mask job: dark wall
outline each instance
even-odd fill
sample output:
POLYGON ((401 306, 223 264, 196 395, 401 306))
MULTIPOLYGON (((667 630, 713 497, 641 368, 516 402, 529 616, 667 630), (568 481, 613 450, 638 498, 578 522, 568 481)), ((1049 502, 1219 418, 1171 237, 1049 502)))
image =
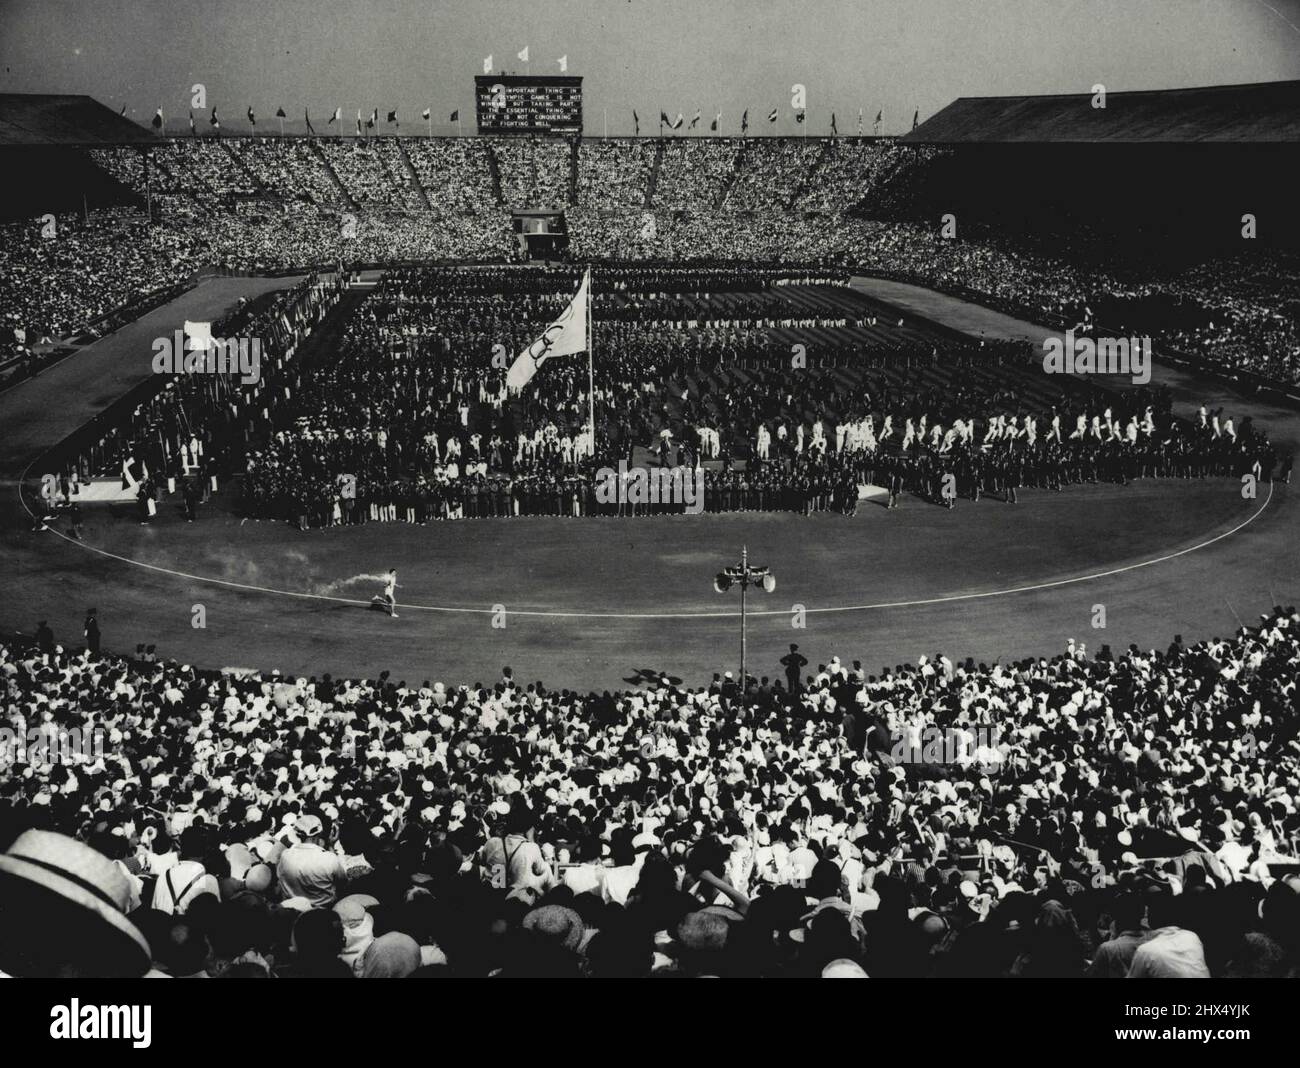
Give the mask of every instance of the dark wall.
POLYGON ((0 200, 0 220, 8 221, 33 218, 48 213, 81 212, 84 204, 90 208, 127 204, 138 205, 138 198, 93 164, 88 154, 80 149, 61 146, 0 147, 0 179, 6 193, 0 200))
MULTIPOLYGON (((935 224, 946 211, 957 215, 966 236, 1001 235, 1018 242, 1074 240, 1085 253, 1089 236, 1096 236, 1099 254, 1123 241, 1130 255, 1176 259, 1242 250, 1242 214, 1256 215, 1259 245, 1300 250, 1300 206, 1295 189, 1300 146, 1235 144, 1131 145, 1102 143, 1035 145, 1010 144, 945 147, 928 165, 910 171, 908 195, 892 198, 894 216, 935 224)), ((864 203, 861 213, 872 216, 872 206, 864 203)))

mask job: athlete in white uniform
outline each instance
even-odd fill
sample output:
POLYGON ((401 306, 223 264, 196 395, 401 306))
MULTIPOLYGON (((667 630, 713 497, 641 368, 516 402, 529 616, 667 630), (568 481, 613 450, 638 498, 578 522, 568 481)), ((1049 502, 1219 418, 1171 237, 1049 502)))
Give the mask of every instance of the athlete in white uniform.
POLYGON ((388 606, 390 618, 397 618, 395 596, 395 590, 399 585, 396 580, 396 569, 390 569, 385 582, 383 597, 388 606))

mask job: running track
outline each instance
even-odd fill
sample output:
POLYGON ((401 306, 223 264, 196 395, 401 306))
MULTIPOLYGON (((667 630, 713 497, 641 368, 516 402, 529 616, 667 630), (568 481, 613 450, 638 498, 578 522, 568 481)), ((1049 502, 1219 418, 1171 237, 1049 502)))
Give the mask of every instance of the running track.
MULTIPOLYGON (((909 499, 893 514, 866 503, 855 518, 736 515, 620 520, 523 519, 298 533, 278 524, 248 523, 214 508, 197 525, 185 525, 167 507, 149 528, 91 510, 82 545, 51 531, 35 534, 18 504, 16 479, 44 449, 147 373, 148 341, 182 318, 214 318, 238 296, 290 284, 291 280, 215 279, 61 363, 45 376, 0 396, 0 457, 6 505, 0 512, 0 555, 10 576, 9 595, 0 602, 0 630, 29 632, 46 617, 60 639, 76 640, 85 606, 99 607, 107 648, 128 652, 138 642, 156 642, 162 655, 210 667, 278 667, 286 672, 373 675, 384 669, 409 680, 494 681, 503 665, 553 686, 612 688, 654 670, 695 683, 738 665, 737 595, 715 595, 711 575, 748 544, 752 559, 773 566, 779 582, 775 594, 750 597, 749 667, 773 675, 788 642, 796 641, 814 664, 833 655, 863 660, 869 670, 934 651, 986 660, 1056 652, 1068 636, 1117 649, 1226 633, 1274 604, 1300 600, 1293 507, 1282 484, 1247 502, 1227 479, 1071 488, 1060 494, 1025 491, 1020 505, 962 502, 952 513, 909 499), (393 621, 365 609, 376 583, 342 579, 399 567, 401 617, 393 621), (199 631, 190 626, 194 604, 203 604, 209 625, 199 631), (1106 630, 1089 625, 1097 604, 1106 606, 1106 630), (791 628, 801 604, 806 627, 791 628)), ((1046 330, 986 309, 901 283, 856 278, 854 286, 903 310, 976 333, 1041 338, 1046 330)), ((1293 446, 1300 441, 1300 414, 1232 395, 1179 371, 1158 367, 1154 380, 1170 385, 1180 411, 1211 398, 1293 446)))

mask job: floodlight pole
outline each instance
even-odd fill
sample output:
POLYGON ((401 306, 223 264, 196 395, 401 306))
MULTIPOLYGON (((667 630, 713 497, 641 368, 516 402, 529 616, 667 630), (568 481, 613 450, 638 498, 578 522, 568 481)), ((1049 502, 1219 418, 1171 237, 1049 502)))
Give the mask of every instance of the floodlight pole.
POLYGON ((747 544, 742 549, 742 557, 739 565, 726 568, 715 578, 715 587, 720 593, 734 585, 739 585, 740 589, 741 624, 740 677, 739 682, 742 699, 746 690, 747 666, 747 591, 750 585, 757 585, 770 593, 775 587, 775 579, 767 566, 749 566, 747 544))
POLYGON ((746 577, 742 578, 740 595, 741 609, 741 649, 739 682, 742 699, 746 691, 747 618, 746 613, 746 596, 748 584, 747 578, 748 566, 747 545, 743 545, 741 567, 746 577))

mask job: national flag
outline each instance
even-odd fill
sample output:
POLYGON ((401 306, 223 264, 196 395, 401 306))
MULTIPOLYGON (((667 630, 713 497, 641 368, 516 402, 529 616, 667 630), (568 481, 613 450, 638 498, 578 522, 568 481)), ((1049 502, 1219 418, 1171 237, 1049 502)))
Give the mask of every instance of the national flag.
POLYGON ((639 117, 635 109, 633 109, 634 127, 634 136, 639 136, 639 117))
POLYGON ((119 116, 124 116, 126 109, 126 103, 121 108, 119 112, 119 116))
POLYGON ((558 58, 557 62, 558 62, 561 72, 563 73, 567 72, 567 54, 558 58))
POLYGON ((518 59, 526 63, 529 62, 529 49, 526 45, 517 55, 518 59))
POLYGON ((253 109, 250 104, 247 111, 247 115, 249 122, 251 126, 255 127, 256 121, 253 109))
POLYGON ((367 120, 366 125, 367 129, 373 129, 378 121, 378 109, 374 108, 372 112, 372 116, 367 120))
POLYGON ((327 125, 341 120, 341 107, 336 107, 336 108, 330 119, 328 120, 327 125))
POLYGON ((451 111, 449 118, 449 121, 454 123, 459 121, 459 113, 458 109, 451 111))
POLYGON ((661 126, 664 125, 670 125, 671 121, 668 117, 665 112, 661 110, 660 117, 659 121, 661 126))
POLYGON ((801 110, 796 113, 795 119, 796 123, 804 123, 806 115, 806 110, 801 110))
POLYGON ((163 126, 163 114, 161 108, 158 108, 151 122, 154 129, 161 130, 163 126))
POLYGON ((742 116, 741 131, 743 136, 747 132, 748 126, 748 110, 745 109, 742 116))
POLYGON ((722 113, 716 113, 715 118, 712 120, 710 128, 712 132, 717 132, 719 128, 722 113))
POLYGON ((192 110, 189 113, 189 127, 192 136, 197 136, 197 131, 192 110))
POLYGON ((305 108, 304 113, 305 122, 308 132, 314 134, 315 132, 309 116, 309 110, 305 108))
POLYGON ((544 362, 553 357, 569 355, 587 351, 588 345, 586 328, 590 279, 590 271, 587 271, 577 293, 561 314, 545 330, 540 337, 521 352, 508 371, 506 382, 509 388, 518 390, 529 382, 544 362))
POLYGON ((882 122, 883 110, 878 110, 877 117, 876 115, 874 122, 879 125, 882 122))
POLYGON ((837 136, 838 134, 836 119, 834 111, 833 113, 832 111, 830 127, 832 136, 837 136))
POLYGON ((400 122, 398 122, 396 110, 392 110, 387 113, 386 122, 395 125, 400 128, 400 122))
POLYGON ((422 119, 429 120, 431 113, 429 108, 425 108, 422 112, 422 119))
POLYGON ((211 111, 209 122, 212 127, 218 129, 220 128, 220 123, 217 114, 217 108, 214 106, 211 111))
POLYGON ((680 111, 671 125, 672 130, 678 130, 684 123, 684 116, 680 111))
POLYGON ((697 111, 690 122, 688 129, 694 129, 701 119, 701 113, 698 108, 697 111))
POLYGON ((916 129, 918 125, 919 121, 919 108, 914 112, 914 116, 912 125, 912 129, 916 129))
POLYGON ((483 74, 492 74, 493 57, 490 53, 483 61, 483 74))
POLYGON ((356 132, 359 137, 362 132, 362 116, 360 111, 358 108, 356 116, 356 132))
POLYGON ((774 123, 778 120, 779 111, 776 107, 768 114, 768 119, 769 123, 774 123))
POLYGON ((276 112, 275 117, 283 119, 287 117, 283 107, 278 107, 276 112))
POLYGON ((863 108, 859 107, 859 111, 857 131, 859 137, 863 135, 863 108))

